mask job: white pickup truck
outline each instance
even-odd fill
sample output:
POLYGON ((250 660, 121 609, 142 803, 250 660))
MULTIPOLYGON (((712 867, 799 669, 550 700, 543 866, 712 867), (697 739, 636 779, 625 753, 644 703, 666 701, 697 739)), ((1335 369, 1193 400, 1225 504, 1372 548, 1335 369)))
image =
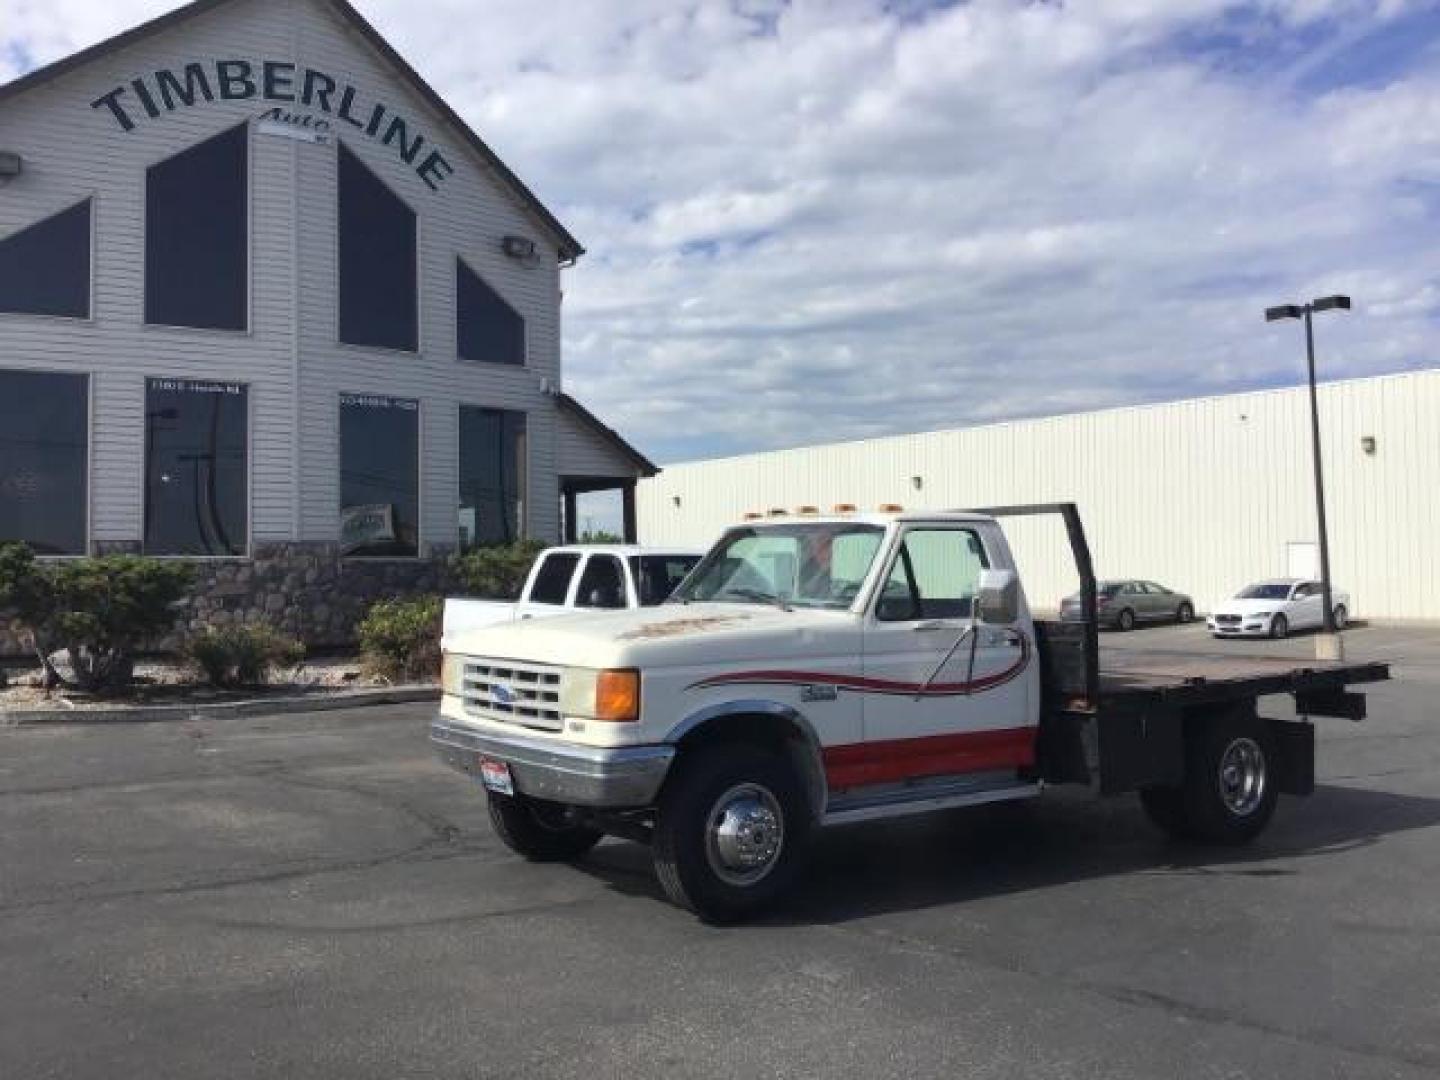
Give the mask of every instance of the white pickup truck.
POLYGON ((578 860, 606 833, 649 843, 660 882, 669 898, 713 922, 739 919, 775 900, 800 871, 808 840, 815 828, 1037 795, 1047 783, 1084 783, 1100 795, 1137 791, 1150 818, 1177 838, 1242 843, 1265 828, 1280 793, 1309 794, 1314 784, 1313 716, 1363 717, 1365 700, 1346 685, 1388 678, 1387 666, 1131 652, 1132 665, 1097 652, 1095 580, 1079 516, 1072 503, 973 512, 847 513, 766 518, 730 528, 663 607, 587 614, 446 633, 442 701, 430 738, 443 760, 484 783, 493 824, 505 844, 531 860, 578 860), (1081 622, 1033 622, 998 517, 1057 513, 1064 521, 1081 579, 1081 622), (1293 694, 1299 721, 1261 717, 1256 700, 1270 694, 1293 694))
POLYGON ((556 616, 580 610, 650 607, 662 603, 701 558, 702 551, 609 544, 558 546, 542 551, 528 573, 518 601, 453 598, 446 600, 443 619, 443 640, 480 627, 523 620, 556 616))

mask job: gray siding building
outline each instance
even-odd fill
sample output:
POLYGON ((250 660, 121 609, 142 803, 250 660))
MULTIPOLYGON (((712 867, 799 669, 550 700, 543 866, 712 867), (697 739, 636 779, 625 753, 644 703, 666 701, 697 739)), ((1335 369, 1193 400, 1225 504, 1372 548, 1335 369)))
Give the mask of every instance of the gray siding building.
POLYGON ((556 541, 574 530, 576 493, 620 487, 633 531, 633 485, 655 467, 561 390, 561 270, 584 253, 579 243, 415 72, 344 0, 202 0, 0 88, 0 540, 25 540, 46 556, 122 551, 196 559, 207 596, 196 617, 261 609, 315 641, 342 640, 365 601, 384 592, 443 587, 444 558, 461 547, 527 536, 556 541))

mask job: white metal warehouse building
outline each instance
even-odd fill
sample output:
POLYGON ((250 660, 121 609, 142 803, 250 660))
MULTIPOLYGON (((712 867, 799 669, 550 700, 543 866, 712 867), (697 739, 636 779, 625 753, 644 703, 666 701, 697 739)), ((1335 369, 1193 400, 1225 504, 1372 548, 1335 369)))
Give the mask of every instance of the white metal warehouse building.
MULTIPOLYGON (((639 534, 651 543, 705 544, 748 512, 853 503, 865 508, 892 501, 910 508, 960 508, 1074 500, 1084 516, 1099 576, 1154 580, 1193 595, 1201 611, 1251 581, 1270 576, 1315 574, 1316 525, 1307 390, 1299 387, 754 454, 666 467, 662 475, 640 483, 639 534)), ((1351 595, 1357 619, 1440 620, 1440 369, 1322 384, 1320 406, 1333 579, 1351 595)), ((1052 522, 1014 520, 1006 523, 1033 607, 1051 610, 1076 584, 1061 528, 1052 522)))

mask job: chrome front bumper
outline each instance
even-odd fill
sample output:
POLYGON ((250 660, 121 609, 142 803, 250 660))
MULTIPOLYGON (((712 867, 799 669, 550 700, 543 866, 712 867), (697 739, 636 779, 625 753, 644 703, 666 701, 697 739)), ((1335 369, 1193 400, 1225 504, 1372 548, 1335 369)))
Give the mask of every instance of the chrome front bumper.
POLYGON ((653 803, 675 755, 675 747, 660 745, 614 748, 602 748, 560 743, 519 735, 482 733, 442 716, 432 722, 430 739, 440 759, 458 770, 478 777, 482 757, 508 763, 517 792, 534 798, 575 805, 615 808, 645 807, 653 803))

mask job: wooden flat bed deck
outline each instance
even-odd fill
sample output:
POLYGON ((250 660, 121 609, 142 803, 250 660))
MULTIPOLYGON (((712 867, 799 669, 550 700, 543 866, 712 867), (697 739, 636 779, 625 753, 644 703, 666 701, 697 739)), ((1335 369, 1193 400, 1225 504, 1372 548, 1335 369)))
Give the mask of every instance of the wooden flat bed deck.
POLYGON ((1142 650, 1103 650, 1100 659, 1101 704, 1122 704, 1138 699, 1161 699, 1174 704, 1200 703, 1282 693, 1338 691, 1352 684, 1382 681, 1389 677, 1388 665, 1381 662, 1344 662, 1142 650))

